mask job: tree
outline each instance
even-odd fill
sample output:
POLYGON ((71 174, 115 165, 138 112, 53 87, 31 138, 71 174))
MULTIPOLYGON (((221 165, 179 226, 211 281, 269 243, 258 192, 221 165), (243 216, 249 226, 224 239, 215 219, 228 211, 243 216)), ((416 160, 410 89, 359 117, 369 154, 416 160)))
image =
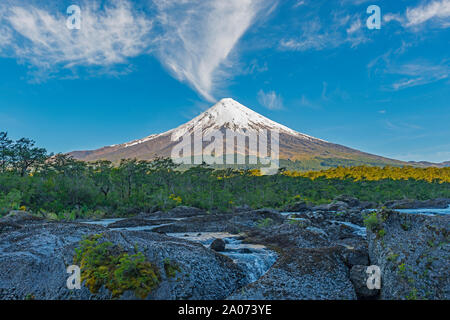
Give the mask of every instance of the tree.
POLYGON ((47 158, 47 153, 46 149, 42 148, 34 147, 35 143, 32 139, 22 138, 14 143, 12 150, 13 167, 22 177, 32 168, 40 164, 44 163, 47 158))
POLYGON ((12 149, 11 149, 13 141, 8 138, 8 136, 7 132, 0 132, 0 168, 1 172, 5 172, 9 164, 10 159, 12 155, 12 149))

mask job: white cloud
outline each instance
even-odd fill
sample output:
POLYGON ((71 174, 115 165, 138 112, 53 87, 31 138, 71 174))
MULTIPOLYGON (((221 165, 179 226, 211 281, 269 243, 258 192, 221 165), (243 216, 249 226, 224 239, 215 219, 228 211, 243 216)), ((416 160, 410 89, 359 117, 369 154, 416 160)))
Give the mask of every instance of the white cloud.
POLYGON ((408 28, 414 31, 419 30, 429 22, 433 23, 432 25, 442 28, 450 27, 448 19, 450 16, 450 0, 434 0, 422 4, 416 7, 408 7, 404 14, 387 13, 383 15, 383 20, 387 23, 394 21, 401 23, 403 27, 408 28))
POLYGON ((162 27, 164 35, 158 44, 158 55, 163 63, 178 80, 187 82, 207 100, 214 101, 213 92, 216 84, 227 76, 226 71, 231 64, 230 59, 232 53, 242 36, 259 17, 270 12, 271 6, 276 2, 272 0, 213 0, 209 1, 199 0, 188 1, 184 0, 155 0, 159 12, 158 20, 162 27))
POLYGON ((60 14, 53 14, 43 9, 31 6, 22 7, 18 6, 0 6, 0 22, 6 26, 10 33, 14 35, 14 41, 0 42, 0 51, 5 52, 19 60, 45 70, 50 73, 59 68, 69 68, 79 66, 98 66, 107 67, 115 64, 126 63, 128 58, 137 56, 148 50, 150 42, 149 33, 152 28, 152 21, 142 15, 135 12, 128 1, 114 1, 109 5, 101 9, 98 3, 93 2, 83 4, 81 19, 81 30, 71 30, 66 27, 67 16, 60 14))
POLYGON ((357 14, 352 16, 348 15, 341 16, 335 15, 331 23, 326 28, 323 26, 318 18, 308 21, 303 24, 300 36, 295 38, 283 39, 280 42, 280 48, 286 50, 301 51, 333 49, 345 44, 349 44, 351 47, 355 47, 362 43, 369 41, 365 34, 360 17, 357 14))
POLYGON ((279 96, 275 91, 264 92, 262 89, 258 93, 258 100, 261 105, 270 110, 279 110, 284 108, 283 105, 283 100, 280 94, 279 96))
POLYGON ((419 6, 415 8, 408 8, 406 12, 406 16, 407 20, 406 26, 415 26, 426 22, 433 19, 441 20, 440 22, 445 23, 449 21, 444 21, 443 19, 450 17, 450 0, 441 0, 439 1, 429 2, 423 5, 419 6))
POLYGON ((398 90, 410 87, 419 86, 449 78, 450 71, 450 67, 446 64, 434 65, 424 62, 418 63, 411 63, 393 67, 391 66, 385 71, 390 74, 394 74, 403 76, 403 78, 394 83, 393 83, 392 87, 394 90, 398 90))
POLYGON ((11 2, 0 4, 0 55, 11 57, 34 68, 40 77, 81 66, 100 67, 100 72, 119 74, 131 69, 127 66, 121 66, 122 72, 115 67, 119 64, 127 64, 130 58, 153 53, 178 80, 186 82, 207 100, 214 101, 213 92, 222 81, 230 76, 225 72, 233 65, 238 42, 255 21, 275 8, 278 0, 153 0, 147 8, 152 15, 139 10, 131 0, 112 0, 104 4, 101 0, 91 1, 86 0, 81 3, 81 30, 69 30, 66 26, 66 14, 48 6, 18 5, 11 2))

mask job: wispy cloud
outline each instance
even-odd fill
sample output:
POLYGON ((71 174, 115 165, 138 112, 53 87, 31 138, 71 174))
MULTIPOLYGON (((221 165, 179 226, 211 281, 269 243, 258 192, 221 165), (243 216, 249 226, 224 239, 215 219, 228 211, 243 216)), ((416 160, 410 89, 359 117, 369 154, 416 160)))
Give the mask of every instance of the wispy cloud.
POLYGON ((7 2, 0 4, 0 55, 14 58, 38 71, 40 77, 54 75, 65 70, 73 70, 77 67, 101 67, 105 73, 117 74, 130 69, 128 65, 130 58, 150 54, 156 56, 175 78, 188 84, 207 100, 214 101, 213 92, 223 80, 231 76, 227 73, 237 56, 236 49, 241 38, 250 27, 261 17, 270 13, 275 7, 279 0, 210 0, 154 0, 146 10, 139 10, 134 2, 127 0, 112 0, 105 3, 99 0, 90 1, 86 0, 80 2, 82 24, 80 30, 69 30, 66 26, 67 15, 45 5, 39 6, 28 4, 14 4, 7 2), (122 72, 116 69, 119 64, 124 64, 122 72))
POLYGON ((261 105, 268 109, 273 110, 279 110, 284 108, 283 104, 283 100, 281 96, 274 91, 265 92, 261 89, 258 93, 258 100, 261 105))
POLYGON ((450 0, 441 0, 437 1, 428 2, 424 4, 414 8, 408 8, 406 12, 407 26, 415 26, 426 22, 432 20, 437 20, 438 23, 444 23, 449 21, 444 19, 450 17, 450 0))
POLYGON ((404 77, 396 82, 392 84, 392 89, 397 90, 422 85, 434 82, 448 78, 450 73, 450 68, 448 64, 433 65, 426 62, 419 63, 415 63, 405 64, 397 66, 393 66, 389 67, 386 71, 387 73, 399 75, 404 77))
POLYGON ((296 37, 285 38, 280 41, 280 48, 285 50, 302 51, 307 51, 311 50, 316 51, 329 49, 333 49, 346 44, 355 47, 370 40, 365 34, 360 15, 336 14, 336 12, 332 18, 332 23, 328 23, 326 28, 317 17, 302 24, 302 29, 300 35, 296 37))
POLYGON ((260 16, 268 13, 276 2, 272 0, 213 0, 209 1, 199 0, 188 1, 184 0, 155 0, 159 12, 158 20, 162 27, 164 35, 159 43, 158 55, 162 62, 175 77, 181 81, 186 81, 205 98, 210 101, 214 101, 213 91, 216 84, 226 78, 226 71, 233 51, 244 34, 260 16))
POLYGON ((413 31, 421 30, 423 26, 431 24, 440 28, 445 28, 450 27, 448 19, 450 16, 450 0, 435 0, 425 2, 415 7, 408 7, 404 13, 387 13, 383 16, 383 20, 387 23, 392 21, 396 21, 403 25, 403 27, 407 28, 413 31))
POLYGON ((135 12, 129 2, 123 1, 115 1, 101 9, 98 3, 92 2, 84 4, 82 14, 82 28, 78 30, 71 30, 66 27, 66 16, 62 14, 52 14, 44 9, 31 6, 0 6, 0 21, 5 27, 10 36, 9 41, 1 40, 0 45, 0 51, 34 67, 45 70, 49 73, 55 72, 59 68, 70 68, 78 66, 102 66, 106 67, 116 64, 126 63, 128 58, 137 56, 148 50, 150 44, 149 33, 152 28, 152 21, 142 15, 135 12))

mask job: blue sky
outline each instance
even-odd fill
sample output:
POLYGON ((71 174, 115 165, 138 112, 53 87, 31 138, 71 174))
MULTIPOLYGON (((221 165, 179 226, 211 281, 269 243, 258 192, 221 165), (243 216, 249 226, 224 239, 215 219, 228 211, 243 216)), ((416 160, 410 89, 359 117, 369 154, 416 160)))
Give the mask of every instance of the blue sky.
POLYGON ((394 1, 356 0, 228 0, 68 1, 3 0, 0 5, 0 130, 8 131, 13 138, 30 137, 53 153, 89 149, 125 142, 168 130, 182 124, 224 97, 231 97, 261 114, 303 133, 368 152, 403 160, 450 161, 450 0, 398 0, 394 1), (66 27, 67 7, 73 3, 81 7, 81 30, 71 30, 66 27), (366 25, 368 5, 378 5, 381 9, 381 29, 369 30, 366 25))

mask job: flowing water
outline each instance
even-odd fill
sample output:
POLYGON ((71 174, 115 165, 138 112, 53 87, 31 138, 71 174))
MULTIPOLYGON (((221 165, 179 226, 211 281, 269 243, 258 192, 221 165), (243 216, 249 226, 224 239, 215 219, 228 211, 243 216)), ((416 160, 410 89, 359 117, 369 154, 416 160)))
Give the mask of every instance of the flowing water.
MULTIPOLYGON (((243 243, 239 235, 235 235, 227 233, 203 232, 197 232, 193 233, 169 233, 166 235, 194 242, 200 243, 208 248, 215 239, 221 239, 225 241, 226 245, 226 250, 220 253, 232 259, 244 272, 246 276, 246 284, 251 283, 257 280, 268 271, 271 266, 277 261, 277 254, 261 245, 243 243)), ((118 228, 111 229, 111 230, 142 231, 151 231, 156 228, 169 225, 173 223, 165 223, 151 226, 142 226, 118 228)), ((111 224, 124 219, 105 219, 102 220, 83 222, 84 223, 99 225, 106 227, 111 224)))
POLYGON ((260 245, 243 243, 239 235, 235 235, 227 233, 207 232, 200 233, 197 232, 193 233, 169 233, 166 235, 178 238, 200 243, 208 248, 215 239, 221 239, 225 241, 226 245, 226 250, 220 253, 229 257, 239 266, 245 271, 247 283, 251 283, 257 280, 267 272, 277 259, 277 254, 264 246, 260 245))

